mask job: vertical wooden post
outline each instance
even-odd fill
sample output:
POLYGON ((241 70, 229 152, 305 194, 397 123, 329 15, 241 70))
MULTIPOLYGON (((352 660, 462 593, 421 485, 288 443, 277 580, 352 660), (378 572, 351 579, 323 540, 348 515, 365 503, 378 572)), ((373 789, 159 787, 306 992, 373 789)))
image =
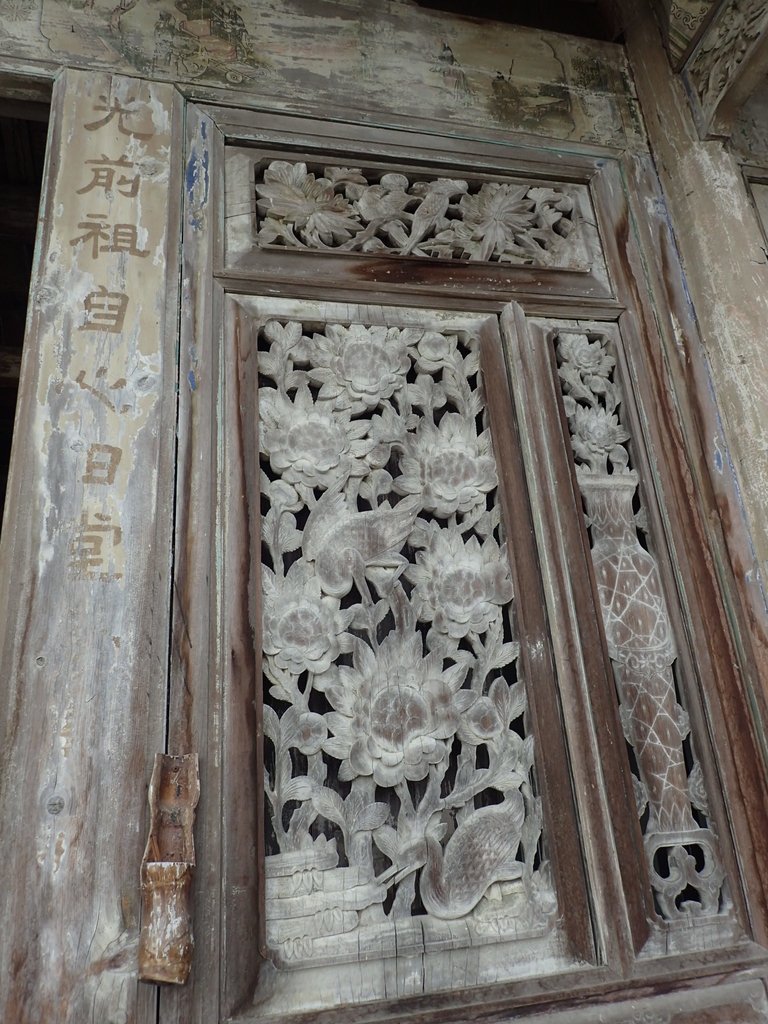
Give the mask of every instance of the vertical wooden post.
POLYGON ((65 71, 55 85, 47 166, 0 561, 0 670, 6 693, 0 705, 0 854, 6 880, 0 913, 0 1018, 24 1024, 154 1021, 155 991, 136 986, 140 866, 146 827, 146 788, 155 751, 164 748, 175 414, 175 311, 177 304, 181 105, 172 87, 101 74, 65 71))

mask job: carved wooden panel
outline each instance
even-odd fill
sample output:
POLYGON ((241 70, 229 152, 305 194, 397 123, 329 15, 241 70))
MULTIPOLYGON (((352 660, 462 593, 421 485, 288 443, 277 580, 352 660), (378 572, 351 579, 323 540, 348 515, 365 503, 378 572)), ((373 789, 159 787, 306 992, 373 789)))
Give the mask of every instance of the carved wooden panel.
POLYGON ((576 269, 581 264, 565 251, 563 243, 574 231, 578 237, 582 228, 574 214, 575 203, 569 187, 537 187, 525 182, 496 181, 470 182, 461 178, 409 176, 395 172, 363 173, 361 168, 331 166, 309 168, 305 162, 274 160, 257 168, 255 186, 257 197, 256 244, 368 253, 384 253, 544 266, 565 265, 576 269))
POLYGON ((633 768, 637 811, 641 821, 652 886, 658 912, 665 921, 684 921, 728 912, 730 905, 725 884, 725 874, 712 828, 702 769, 680 692, 678 649, 661 576, 639 491, 640 480, 632 459, 632 440, 624 420, 614 344, 609 334, 570 328, 555 330, 554 339, 557 367, 579 488, 583 498, 598 597, 619 700, 621 720, 633 768))
MULTIPOLYGON (((541 652, 547 638, 531 639, 530 615, 518 607, 520 560, 536 572, 528 532, 513 552, 506 537, 498 498, 499 480, 479 364, 481 316, 237 296, 228 335, 235 340, 241 382, 228 388, 250 435, 258 440, 259 458, 246 465, 244 489, 260 494, 260 578, 264 759, 264 951, 277 980, 260 993, 264 1015, 311 1009, 332 979, 338 1000, 354 1003, 411 991, 437 991, 563 969, 591 956, 586 897, 566 774, 548 808, 542 799, 553 787, 545 763, 557 749, 558 773, 565 765, 561 736, 548 734, 544 771, 534 767, 535 700, 551 700, 556 686, 541 652), (554 869, 544 820, 554 821, 570 853, 554 869)), ((523 473, 514 469, 521 510, 526 507, 523 473)), ((252 856, 246 869, 255 877, 258 867, 252 856)))
POLYGON ((509 295, 510 286, 555 292, 606 297, 611 291, 587 182, 592 169, 562 167, 562 180, 537 166, 515 165, 505 148, 487 145, 480 154, 457 142, 450 163, 444 151, 426 163, 415 162, 410 137, 394 130, 369 150, 347 140, 312 138, 310 124, 297 119, 295 148, 286 149, 284 135, 259 126, 260 145, 254 148, 226 146, 226 214, 223 260, 230 271, 286 278, 308 273, 337 289, 343 279, 351 288, 376 281, 386 286, 435 284, 447 263, 470 289, 509 295))
POLYGON ((394 933, 395 923, 414 921, 413 940, 423 931, 425 944, 473 944, 547 931, 555 905, 546 867, 536 861, 542 816, 532 786, 533 742, 526 726, 526 688, 517 675, 513 590, 495 494, 497 479, 489 431, 484 419, 476 339, 469 333, 367 325, 269 320, 260 331, 260 432, 263 457, 263 548, 266 785, 270 821, 267 862, 267 940, 283 961, 354 958, 394 933))

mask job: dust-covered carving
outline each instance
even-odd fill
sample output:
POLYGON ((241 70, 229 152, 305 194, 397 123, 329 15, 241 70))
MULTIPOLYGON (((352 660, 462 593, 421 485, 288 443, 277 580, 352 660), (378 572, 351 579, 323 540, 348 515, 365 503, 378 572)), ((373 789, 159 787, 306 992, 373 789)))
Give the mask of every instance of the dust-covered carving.
POLYGON ((257 240, 260 245, 278 245, 293 248, 381 254, 407 255, 536 266, 568 265, 568 255, 561 252, 564 242, 577 227, 573 196, 563 188, 534 186, 526 182, 498 181, 471 182, 452 178, 419 179, 396 172, 364 174, 360 168, 332 167, 308 169, 306 163, 275 160, 257 170, 257 240))
POLYGON ((719 102, 737 75, 750 50, 768 26, 768 11, 763 0, 732 0, 723 7, 705 33, 687 70, 705 117, 709 121, 716 109, 719 102))
POLYGON ((620 417, 622 394, 615 372, 615 359, 608 339, 584 333, 560 332, 556 343, 558 369, 575 461, 577 479, 585 504, 596 583, 619 699, 622 724, 636 770, 635 791, 644 831, 655 897, 661 915, 668 920, 718 912, 722 908, 724 878, 713 834, 707 826, 707 806, 700 764, 694 758, 687 712, 680 703, 675 676, 678 653, 657 563, 637 503, 639 478, 631 465, 627 444, 631 438, 620 417))
POLYGON ((496 468, 482 402, 476 341, 464 333, 353 324, 306 324, 271 320, 261 329, 259 402, 262 491, 265 782, 267 807, 266 906, 268 943, 280 962, 313 963, 395 954, 408 935, 416 947, 441 949, 546 933, 555 910, 548 865, 540 852, 541 810, 532 784, 533 744, 528 731, 525 686, 518 674, 512 580, 496 496, 496 468))

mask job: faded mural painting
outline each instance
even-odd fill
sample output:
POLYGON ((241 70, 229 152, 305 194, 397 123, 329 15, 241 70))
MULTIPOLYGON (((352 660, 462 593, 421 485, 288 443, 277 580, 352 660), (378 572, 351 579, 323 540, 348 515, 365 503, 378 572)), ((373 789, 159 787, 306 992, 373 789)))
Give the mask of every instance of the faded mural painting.
POLYGON ((394 0, 368 8, 352 0, 240 3, 235 0, 47 0, 0 0, 0 54, 112 69, 123 73, 285 99, 293 106, 326 101, 358 110, 363 96, 365 109, 383 110, 406 117, 421 114, 445 122, 464 123, 567 139, 621 146, 636 133, 620 47, 521 28, 499 32, 494 24, 422 10, 416 4, 394 0), (413 110, 413 95, 419 95, 419 111, 413 110))

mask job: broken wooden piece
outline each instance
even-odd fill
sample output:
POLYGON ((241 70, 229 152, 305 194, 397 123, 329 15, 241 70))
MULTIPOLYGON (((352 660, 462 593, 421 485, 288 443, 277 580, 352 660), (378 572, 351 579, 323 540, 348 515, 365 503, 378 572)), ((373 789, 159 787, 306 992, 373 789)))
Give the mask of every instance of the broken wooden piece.
POLYGON ((150 831, 141 867, 142 919, 139 949, 139 980, 184 985, 190 973, 193 948, 193 939, 190 906, 191 884, 195 860, 193 834, 194 813, 199 797, 198 754, 174 755, 156 754, 148 796, 151 813, 150 831))

